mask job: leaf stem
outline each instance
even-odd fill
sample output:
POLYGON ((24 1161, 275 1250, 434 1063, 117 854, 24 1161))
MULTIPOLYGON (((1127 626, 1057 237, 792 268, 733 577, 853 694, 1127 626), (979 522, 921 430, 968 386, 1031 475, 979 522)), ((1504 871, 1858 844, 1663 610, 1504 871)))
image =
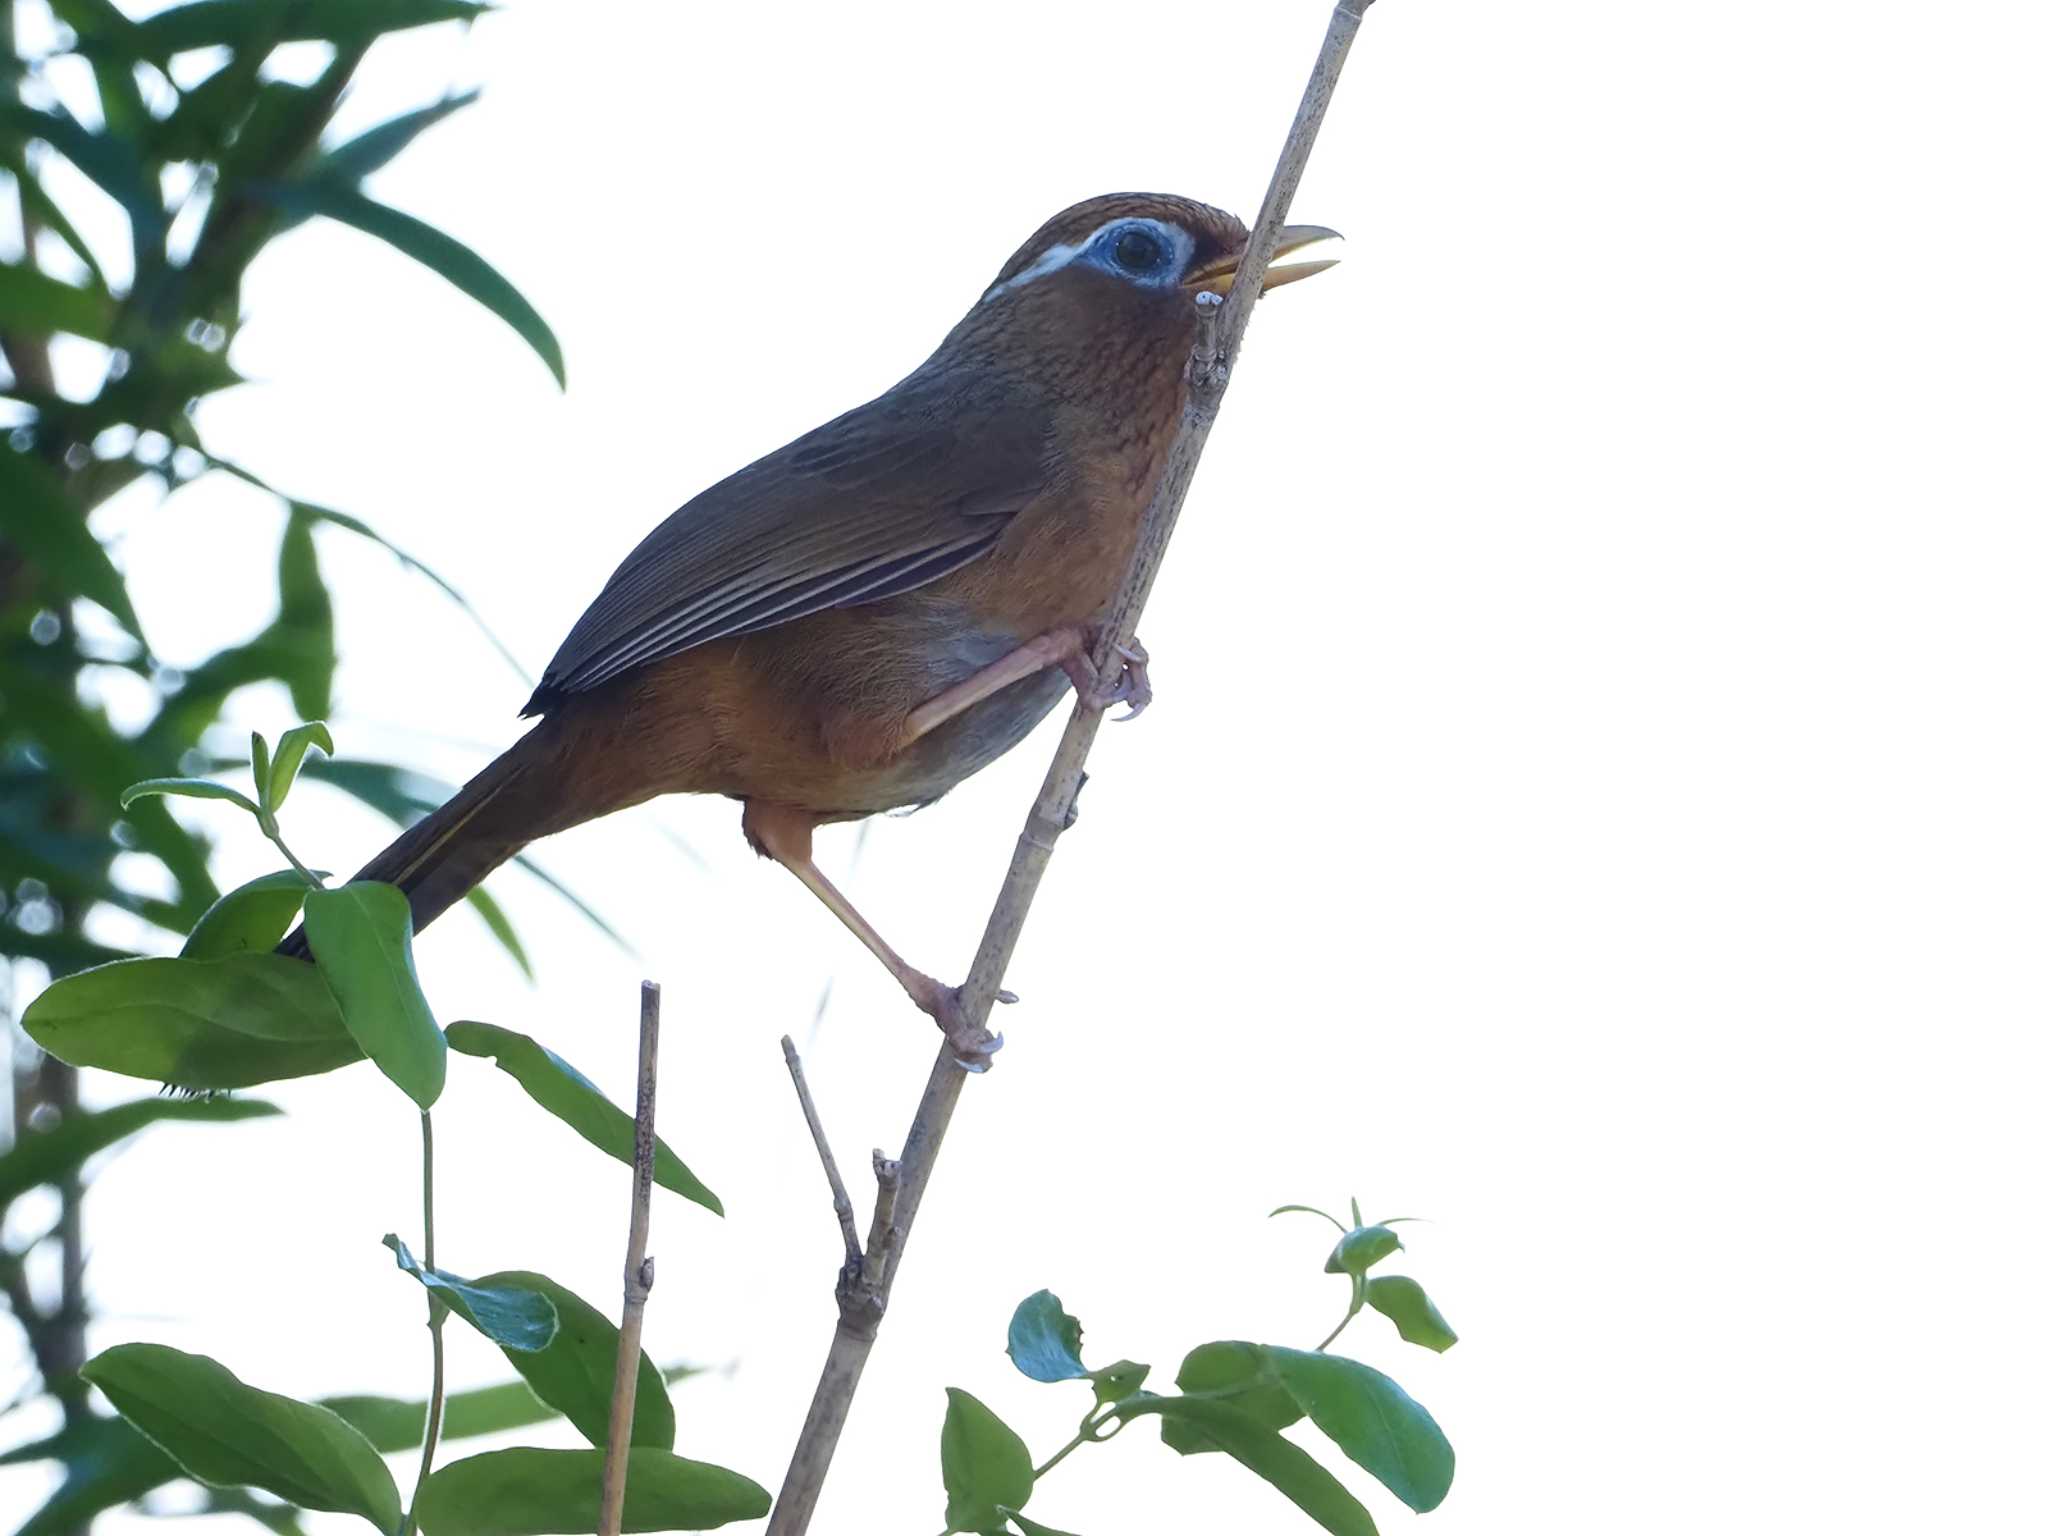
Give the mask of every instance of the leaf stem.
POLYGON ((1095 1438, 1084 1423, 1084 1428, 1033 1472, 1034 1481, 1044 1476, 1075 1450, 1085 1444, 1089 1443, 1095 1438))
MULTIPOLYGON (((431 1339, 432 1361, 432 1382, 426 1417, 421 1459, 413 1493, 400 1536, 414 1536, 418 1500, 431 1470, 441 1431, 445 1397, 445 1364, 443 1330, 447 1309, 430 1291, 428 1327, 431 1339)), ((422 1133, 423 1263, 429 1272, 436 1267, 435 1237, 433 1136, 430 1113, 423 1111, 420 1116, 422 1133)))

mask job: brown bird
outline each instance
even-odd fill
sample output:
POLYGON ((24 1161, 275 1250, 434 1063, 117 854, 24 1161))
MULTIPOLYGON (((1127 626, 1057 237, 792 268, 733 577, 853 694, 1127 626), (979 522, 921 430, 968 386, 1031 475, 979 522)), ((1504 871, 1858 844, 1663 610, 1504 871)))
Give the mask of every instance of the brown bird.
MULTIPOLYGON (((943 1027, 964 1064, 981 1066, 1000 1039, 968 1028, 956 990, 909 966, 811 861, 814 827, 933 801, 1023 739, 1074 683, 1095 706, 1149 701, 1142 650, 1129 650, 1119 678, 1099 681, 1087 654, 1124 570, 1182 412, 1198 293, 1228 288, 1248 239, 1243 224, 1218 208, 1166 195, 1121 194, 1090 199, 1056 215, 1027 240, 927 361, 886 393, 760 459, 687 502, 634 548, 564 641, 523 712, 541 723, 358 874, 402 888, 421 929, 531 841, 667 793, 718 793, 743 802, 742 830, 755 850, 787 867, 880 959, 917 1005, 943 1027)), ((1291 225, 1277 244, 1283 255, 1335 232, 1291 225)), ((1327 268, 1318 260, 1270 270, 1267 289, 1327 268)))

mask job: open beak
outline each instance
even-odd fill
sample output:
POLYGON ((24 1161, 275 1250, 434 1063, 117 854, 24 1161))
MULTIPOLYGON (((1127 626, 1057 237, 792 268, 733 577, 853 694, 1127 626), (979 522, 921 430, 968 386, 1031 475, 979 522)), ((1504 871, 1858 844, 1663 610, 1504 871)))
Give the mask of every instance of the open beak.
MULTIPOLYGON (((1291 225, 1281 228, 1271 264, 1268 268, 1261 288, 1262 293, 1316 274, 1337 264, 1335 259, 1323 259, 1280 265, 1283 258, 1310 245, 1343 237, 1334 229, 1311 225, 1291 225)), ((1241 253, 1234 253, 1189 273, 1183 281, 1183 286, 1194 290, 1220 293, 1228 291, 1234 281, 1241 253)))

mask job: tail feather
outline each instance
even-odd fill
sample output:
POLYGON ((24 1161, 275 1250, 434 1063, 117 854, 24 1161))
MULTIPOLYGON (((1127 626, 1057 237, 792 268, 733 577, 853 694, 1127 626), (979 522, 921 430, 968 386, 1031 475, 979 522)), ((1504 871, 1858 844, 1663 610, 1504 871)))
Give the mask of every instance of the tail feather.
MULTIPOLYGON (((415 933, 462 899, 498 867, 518 853, 541 830, 517 812, 521 782, 527 771, 525 756, 517 746, 491 763, 439 808, 401 834, 354 877, 357 881, 379 881, 397 886, 409 899, 415 933)), ((303 926, 278 945, 278 953, 299 958, 311 958, 303 926)))

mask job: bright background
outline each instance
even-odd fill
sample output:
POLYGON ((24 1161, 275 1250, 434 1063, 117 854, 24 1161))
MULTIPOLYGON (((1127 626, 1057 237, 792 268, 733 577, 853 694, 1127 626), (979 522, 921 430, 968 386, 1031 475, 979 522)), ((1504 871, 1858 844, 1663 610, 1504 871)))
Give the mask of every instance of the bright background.
MULTIPOLYGON (((1160 702, 1104 741, 1011 973, 1010 1049, 964 1101, 818 1519, 821 1533, 938 1529, 942 1387, 979 1394, 1047 1453, 1066 1437, 1086 1394, 1025 1382, 1001 1354, 1010 1308, 1048 1285, 1087 1323, 1091 1357, 1156 1363, 1214 1336, 1312 1344, 1342 1308, 1317 1224, 1263 1213, 1289 1200, 1425 1215, 1404 1258, 1464 1336, 1442 1359, 1402 1345, 1370 1314, 1345 1340, 1430 1405, 1459 1448, 1458 1485, 1424 1525, 1353 1475, 1386 1531, 2039 1530, 2043 920, 2048 920, 2048 736, 2042 702, 2048 240, 2039 196, 2048 11, 2024 3, 1686 5, 1389 0, 1371 10, 1295 211, 1351 235, 1342 268, 1264 304, 1144 630, 1160 702)), ((534 672, 625 550, 696 489, 906 373, 1046 214, 1110 188, 1171 189, 1252 213, 1324 23, 1323 4, 522 4, 464 34, 445 27, 378 46, 350 109, 365 124, 469 82, 487 93, 374 184, 495 260, 555 325, 570 363, 566 397, 502 326, 368 238, 314 224, 256 269, 236 365, 260 381, 209 409, 208 441, 289 489, 370 518, 460 584, 534 672)), ((899 1143, 934 1048, 931 1030, 792 880, 751 858, 729 803, 675 801, 558 838, 541 853, 639 946, 624 956, 522 874, 497 882, 542 968, 529 990, 468 914, 432 929, 418 955, 438 1010, 534 1031, 625 1099, 640 976, 666 985, 662 1129, 733 1213, 657 1205, 650 1351, 731 1368, 678 1388, 682 1449, 777 1484, 830 1331, 838 1239, 775 1041, 796 1034, 843 1163, 899 1143)), ((360 1068, 269 1094, 292 1114, 258 1127, 156 1130, 93 1187, 97 1346, 143 1337, 203 1350, 278 1391, 425 1390, 421 1299, 376 1240, 417 1230, 414 1119, 401 1096, 360 1068)), ((535 1266, 611 1306, 624 1236, 624 1173, 535 1117, 487 1065, 458 1061, 442 1110, 442 1257, 460 1272, 535 1266)), ((342 588, 339 740, 463 778, 515 737, 523 685, 428 587, 345 533, 320 544, 342 588)), ((963 970, 1059 720, 931 811, 823 836, 822 859, 918 965, 963 970)), ((160 652, 194 658, 265 621, 276 512, 224 482, 159 507, 137 494, 106 514, 160 652)), ((1176 1461, 1145 1428, 1068 1461, 1030 1512, 1085 1533, 1305 1531, 1308 1522, 1222 1457, 1176 1461)), ((315 863, 351 870, 385 832, 339 795, 308 786, 288 830, 315 863)), ((454 1385, 502 1379, 502 1360, 454 1327, 454 1385)), ((245 724, 288 725, 282 692, 243 695, 245 724)), ((223 884, 274 862, 237 832, 223 884)), ((25 1507, 37 1482, 12 1474, 0 1508, 25 1507)))

